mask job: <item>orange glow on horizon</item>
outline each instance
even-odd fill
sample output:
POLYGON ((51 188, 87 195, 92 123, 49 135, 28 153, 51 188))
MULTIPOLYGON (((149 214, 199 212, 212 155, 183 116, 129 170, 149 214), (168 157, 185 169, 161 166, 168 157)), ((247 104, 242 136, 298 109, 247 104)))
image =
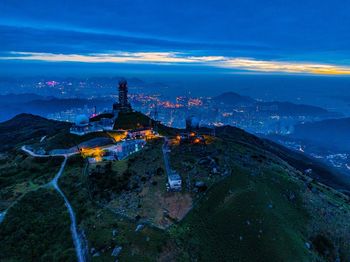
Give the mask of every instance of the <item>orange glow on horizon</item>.
MULTIPOLYGON (((0 60, 31 60, 55 62, 72 62, 95 63, 125 63, 129 62, 136 63, 165 64, 188 63, 203 64, 218 68, 225 68, 237 70, 243 70, 257 72, 270 72, 300 74, 331 75, 350 75, 350 66, 312 62, 294 61, 257 60, 253 58, 227 57, 223 56, 192 56, 186 53, 174 52, 127 52, 119 51, 108 53, 93 53, 84 55, 76 54, 61 54, 33 52, 14 52, 9 52, 10 56, 0 56, 0 60)), ((168 102, 165 107, 178 107, 181 105, 168 102)), ((194 106, 199 105, 200 101, 192 101, 194 106)))

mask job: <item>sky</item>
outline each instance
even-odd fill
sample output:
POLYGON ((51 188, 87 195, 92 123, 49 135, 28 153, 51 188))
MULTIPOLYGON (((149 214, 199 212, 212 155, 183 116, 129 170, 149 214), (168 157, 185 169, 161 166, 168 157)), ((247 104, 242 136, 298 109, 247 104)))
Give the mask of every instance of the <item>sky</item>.
POLYGON ((185 73, 189 71, 211 73, 262 73, 328 75, 350 75, 350 1, 325 1, 305 0, 301 1, 265 0, 222 0, 210 1, 178 0, 174 1, 160 0, 94 0, 61 1, 41 0, 0 0, 0 74, 45 72, 56 67, 66 73, 89 69, 98 70, 105 68, 110 71, 124 68, 130 72, 173 72, 185 73), (70 66, 65 67, 68 62, 70 66))

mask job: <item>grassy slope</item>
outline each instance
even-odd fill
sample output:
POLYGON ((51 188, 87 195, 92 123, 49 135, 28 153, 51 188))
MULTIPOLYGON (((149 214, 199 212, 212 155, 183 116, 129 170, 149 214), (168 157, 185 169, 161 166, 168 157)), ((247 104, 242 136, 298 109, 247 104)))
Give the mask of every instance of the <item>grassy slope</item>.
POLYGON ((301 208, 302 204, 298 186, 280 166, 269 160, 265 163, 253 162, 250 156, 258 153, 254 148, 248 149, 238 144, 226 140, 217 139, 214 143, 208 146, 203 150, 188 147, 182 149, 182 153, 175 151, 177 160, 187 166, 196 159, 200 159, 199 155, 214 155, 220 165, 227 164, 231 169, 232 175, 213 186, 209 192, 205 195, 190 214, 176 227, 172 230, 172 234, 180 240, 189 257, 198 257, 202 261, 212 261, 217 258, 222 261, 227 261, 231 259, 245 261, 266 261, 273 257, 278 261, 281 260, 285 261, 293 257, 300 261, 307 261, 307 256, 304 241, 301 232, 305 232, 304 226, 307 219, 307 213, 301 208), (296 196, 295 202, 291 203, 282 195, 288 192, 293 192, 296 196), (192 150, 187 154, 187 150, 192 150))
MULTIPOLYGON (((191 206, 191 196, 187 193, 179 194, 170 192, 166 192, 166 184, 167 178, 165 172, 164 161, 162 151, 163 139, 155 139, 148 142, 143 150, 130 156, 126 160, 113 163, 113 169, 119 173, 127 172, 131 174, 128 180, 130 185, 120 192, 116 192, 112 201, 108 203, 108 207, 132 218, 140 217, 141 221, 159 227, 164 228, 173 223, 173 220, 181 219, 191 206)), ((106 188, 109 188, 108 184, 106 188)))
POLYGON ((269 149, 269 151, 273 153, 282 159, 286 161, 292 166, 301 171, 311 168, 313 171, 311 176, 315 179, 334 188, 342 191, 350 196, 350 178, 344 174, 340 173, 329 166, 327 166, 323 163, 310 157, 308 157, 298 152, 293 151, 283 147, 270 141, 267 141, 267 146, 269 149))
POLYGON ((83 175, 84 171, 84 164, 81 159, 77 157, 69 160, 67 167, 60 181, 60 185, 70 201, 77 215, 79 227, 83 229, 87 237, 90 250, 93 248, 101 254, 98 256, 93 256, 90 254, 92 261, 115 261, 115 257, 111 256, 113 248, 117 246, 122 246, 122 251, 120 257, 120 261, 154 261, 162 252, 164 247, 168 246, 169 239, 166 233, 146 226, 141 232, 135 232, 136 222, 122 217, 113 213, 109 210, 98 205, 90 199, 86 179, 83 175), (116 236, 113 238, 113 230, 116 230, 116 236))
POLYGON ((282 197, 283 190, 296 190, 294 183, 289 183, 288 178, 267 173, 264 175, 275 178, 274 182, 268 178, 262 179, 258 178, 254 179, 248 172, 236 169, 234 174, 221 182, 210 191, 201 202, 174 231, 176 236, 180 238, 191 257, 199 257, 201 261, 212 261, 218 258, 222 261, 236 260, 241 261, 269 261, 272 257, 279 261, 307 261, 309 257, 306 251, 302 234, 307 217, 305 213, 300 207, 300 203, 291 204, 282 197), (280 185, 276 187, 276 179, 280 185))
MULTIPOLYGON (((118 117, 116 120, 114 128, 117 129, 133 129, 147 127, 151 126, 155 126, 155 121, 151 119, 147 116, 139 112, 132 112, 128 113, 119 113, 118 117)), ((175 135, 178 130, 173 128, 170 128, 161 124, 158 124, 158 131, 160 134, 167 135, 175 135)))
POLYGON ((347 197, 334 191, 315 181, 307 183, 309 179, 270 152, 262 141, 237 129, 221 130, 217 140, 203 151, 192 148, 182 148, 183 152, 176 154, 179 162, 186 166, 201 155, 214 154, 219 163, 228 163, 232 171, 232 175, 213 186, 209 192, 205 194, 191 213, 177 226, 172 229, 171 234, 179 240, 179 246, 188 252, 183 259, 197 258, 201 261, 211 261, 215 260, 226 261, 232 260, 243 261, 296 261, 333 260, 338 256, 347 262, 350 257, 350 238, 348 234, 350 227, 347 221, 350 217, 350 209, 347 197), (323 249, 324 255, 316 252, 317 244, 314 240, 317 236, 321 236, 332 244, 323 249), (306 249, 306 242, 314 244, 311 250, 306 249), (191 150, 190 158, 185 150, 191 150))
POLYGON ((13 207, 8 212, 0 227, 0 261, 76 261, 74 248, 70 233, 70 222, 68 213, 61 197, 54 190, 40 189, 26 195, 13 207))
POLYGON ((49 182, 57 173, 63 160, 61 157, 39 158, 33 158, 20 151, 14 151, 17 155, 8 155, 0 160, 0 211, 7 208, 10 205, 25 194, 49 182))
POLYGON ((76 146, 85 141, 98 137, 107 137, 109 138, 108 132, 101 132, 91 133, 81 136, 71 134, 67 131, 65 132, 60 132, 47 138, 44 142, 39 145, 43 146, 45 150, 49 151, 55 149, 65 149, 70 148, 76 146))
POLYGON ((69 130, 70 124, 68 123, 55 121, 46 119, 41 117, 28 114, 20 114, 12 119, 5 122, 0 123, 0 138, 1 142, 0 147, 0 152, 2 153, 24 144, 35 142, 45 135, 50 136, 54 135, 63 131, 69 130))
MULTIPOLYGON (((231 260, 235 258, 245 261, 251 260, 270 261, 309 261, 317 258, 315 250, 307 250, 304 242, 312 242, 312 238, 320 234, 327 237, 338 250, 343 261, 349 261, 350 240, 348 234, 350 226, 346 224, 350 216, 349 206, 346 202, 346 198, 314 181, 308 185, 300 172, 290 166, 298 168, 299 160, 288 157, 288 153, 282 150, 274 151, 263 141, 240 130, 232 128, 218 129, 219 139, 214 143, 219 163, 228 164, 233 174, 212 187, 197 204, 193 211, 180 223, 172 228, 169 236, 167 232, 146 227, 142 232, 135 233, 136 223, 120 217, 98 206, 89 199, 85 178, 82 174, 83 166, 80 159, 70 160, 60 183, 63 189, 76 211, 80 227, 84 229, 90 245, 101 252, 100 257, 92 257, 97 261, 114 261, 110 255, 115 244, 124 247, 120 257, 122 261, 153 261, 157 258, 165 257, 164 253, 170 253, 166 260, 171 261, 177 253, 177 259, 187 261, 196 257, 201 261, 231 260), (283 160, 275 156, 282 152, 286 155, 283 160), (112 230, 117 229, 117 236, 112 236, 112 230), (290 195, 294 196, 291 201, 290 195)), ((326 255, 318 258, 334 260, 334 248, 326 255)), ((127 121, 131 121, 134 117, 130 115, 127 121)), ((181 159, 185 154, 176 156, 181 159)))
POLYGON ((350 191, 350 179, 338 173, 330 167, 326 165, 315 159, 306 156, 298 152, 293 151, 284 147, 273 142, 268 140, 260 139, 240 129, 228 126, 220 128, 216 129, 220 137, 241 145, 245 147, 249 147, 254 146, 258 149, 263 153, 267 152, 276 156, 280 158, 280 160, 286 161, 289 165, 302 172, 310 167, 313 170, 312 177, 323 183, 333 187, 337 189, 341 189, 345 191, 350 191))
POLYGON ((79 136, 69 133, 70 123, 49 120, 42 117, 29 114, 21 114, 8 121, 0 123, 0 154, 3 153, 16 154, 15 150, 19 148, 23 145, 33 145, 35 149, 40 147, 48 151, 55 149, 64 149, 76 146, 82 142, 97 137, 109 137, 106 132, 92 133, 83 136, 79 136), (46 139, 40 144, 40 139, 46 135, 46 139))

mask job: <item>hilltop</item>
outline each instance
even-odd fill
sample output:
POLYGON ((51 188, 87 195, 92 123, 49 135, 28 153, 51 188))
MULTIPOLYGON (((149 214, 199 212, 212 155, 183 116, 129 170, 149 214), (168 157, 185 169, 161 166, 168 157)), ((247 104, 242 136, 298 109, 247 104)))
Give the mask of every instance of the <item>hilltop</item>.
MULTIPOLYGON (((163 138, 148 141, 143 149, 123 160, 87 166, 85 160, 80 156, 70 157, 59 183, 76 212, 78 226, 83 231, 89 248, 88 256, 93 261, 116 261, 111 254, 118 251, 118 259, 125 261, 155 260, 164 261, 228 261, 232 260, 255 261, 348 261, 350 257, 349 221, 350 213, 349 197, 335 189, 349 190, 348 185, 334 171, 312 159, 291 151, 268 140, 263 140, 240 129, 228 126, 217 128, 215 137, 208 135, 208 130, 202 128, 199 132, 205 133, 206 144, 180 144, 172 137, 180 131, 159 124, 160 132, 170 138, 170 166, 182 176, 183 186, 182 192, 167 192, 165 187, 166 177, 162 152, 163 138), (312 168, 313 172, 309 174, 304 170, 312 168)), ((39 161, 13 150, 11 164, 17 167, 21 174, 29 174, 30 166, 35 177, 20 176, 9 182, 9 160, 0 162, 0 181, 8 181, 0 195, 2 202, 11 201, 17 202, 8 212, 0 228, 0 259, 31 260, 28 246, 34 243, 35 259, 75 261, 72 244, 67 232, 68 224, 63 202, 52 191, 45 189, 32 190, 41 185, 57 170, 59 161, 39 161), (55 223, 55 230, 50 236, 50 228, 43 230, 39 227, 27 228, 32 223, 47 223, 55 223), (16 227, 25 228, 30 234, 26 236, 13 233, 16 227), (15 195, 7 195, 15 189, 24 196, 17 200, 15 195), (21 242, 21 248, 15 251, 12 247, 21 242), (55 246, 51 236, 62 244, 55 246), (41 243, 38 239, 50 239, 41 243), (54 216, 61 218, 58 223, 54 216), (44 176, 48 169, 50 174, 44 176)), ((67 138, 68 124, 47 120, 31 115, 21 115, 0 128, 2 136, 10 132, 21 134, 29 130, 41 130, 39 135, 13 139, 13 146, 38 143, 42 136, 57 146, 67 138), (18 121, 26 124, 18 125, 18 121)), ((116 128, 139 128, 155 123, 145 115, 136 112, 120 114, 116 122, 116 128)), ((71 136, 71 144, 92 138, 96 133, 81 137, 71 136)), ((8 140, 7 148, 12 146, 8 140)))
POLYGON ((243 96, 237 93, 233 92, 225 92, 213 98, 213 100, 217 102, 218 103, 222 103, 228 105, 247 104, 252 104, 256 102, 254 99, 247 96, 243 96))
POLYGON ((20 113, 28 113, 44 116, 49 115, 47 114, 63 111, 69 109, 78 107, 82 108, 85 106, 103 108, 113 101, 110 99, 99 98, 94 100, 79 98, 64 98, 47 97, 41 96, 34 94, 10 94, 8 95, 0 95, 0 110, 2 113, 0 117, 0 121, 6 121, 20 113))
POLYGON ((140 112, 125 112, 127 113, 120 112, 114 126, 114 129, 134 129, 148 127, 153 127, 157 126, 157 128, 160 134, 165 135, 177 135, 175 134, 179 132, 179 129, 169 127, 157 122, 149 117, 145 115, 140 112))
POLYGON ((220 104, 227 106, 236 106, 255 107, 254 110, 258 110, 260 112, 266 112, 270 114, 286 115, 291 116, 305 115, 306 116, 339 117, 341 114, 329 111, 323 108, 316 106, 301 104, 297 104, 289 102, 282 102, 278 101, 264 102, 256 100, 248 96, 243 96, 237 93, 233 92, 227 92, 213 98, 214 101, 220 104))
POLYGON ((308 123, 299 124, 295 126, 295 130, 292 135, 293 137, 306 140, 316 144, 330 148, 334 148, 335 147, 342 150, 350 150, 350 138, 349 134, 350 126, 350 118, 342 118, 338 119, 331 119, 320 121, 308 123))
POLYGON ((59 122, 51 120, 38 116, 30 114, 20 114, 7 121, 0 123, 0 138, 1 142, 0 147, 0 151, 3 152, 13 148, 23 143, 37 140, 44 136, 53 136, 57 134, 57 133, 68 132, 69 128, 71 124, 63 122, 59 122))
POLYGON ((340 114, 331 112, 323 108, 316 106, 301 104, 297 104, 289 102, 282 102, 274 101, 272 102, 258 102, 257 105, 260 109, 269 111, 272 113, 274 112, 283 115, 291 115, 289 116, 297 115, 318 116, 337 116, 340 114))

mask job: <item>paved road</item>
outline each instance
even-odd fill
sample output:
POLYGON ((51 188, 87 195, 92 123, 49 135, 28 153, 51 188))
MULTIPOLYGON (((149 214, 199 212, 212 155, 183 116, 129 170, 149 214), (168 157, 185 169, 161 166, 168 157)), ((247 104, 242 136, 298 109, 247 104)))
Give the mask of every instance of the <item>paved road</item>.
POLYGON ((37 154, 23 146, 22 145, 22 150, 28 154, 34 157, 42 157, 63 156, 64 160, 61 165, 60 169, 54 178, 49 183, 61 196, 64 200, 64 201, 69 213, 71 222, 71 232, 76 252, 77 258, 79 262, 84 262, 86 261, 85 256, 85 254, 81 239, 80 239, 77 227, 75 214, 73 209, 67 198, 59 187, 58 185, 58 181, 62 174, 66 165, 68 157, 78 153, 61 154, 51 155, 43 155, 37 154))
POLYGON ((169 159, 167 154, 169 149, 168 145, 168 141, 167 137, 164 137, 164 143, 162 147, 163 156, 164 160, 164 163, 167 175, 168 177, 171 173, 171 170, 169 162, 169 159))
POLYGON ((46 155, 41 154, 37 154, 33 152, 33 151, 29 149, 28 149, 25 145, 21 147, 21 150, 30 155, 30 156, 37 157, 53 157, 58 156, 69 157, 73 155, 79 154, 79 152, 74 152, 66 154, 49 154, 51 155, 45 154, 46 155))
POLYGON ((66 155, 60 169, 57 174, 54 178, 50 183, 62 197, 64 200, 70 216, 71 224, 71 231, 74 245, 76 250, 76 254, 79 262, 83 262, 86 261, 84 254, 84 251, 82 243, 78 233, 75 214, 73 209, 71 205, 66 197, 58 185, 58 181, 63 172, 64 169, 68 158, 66 155))

